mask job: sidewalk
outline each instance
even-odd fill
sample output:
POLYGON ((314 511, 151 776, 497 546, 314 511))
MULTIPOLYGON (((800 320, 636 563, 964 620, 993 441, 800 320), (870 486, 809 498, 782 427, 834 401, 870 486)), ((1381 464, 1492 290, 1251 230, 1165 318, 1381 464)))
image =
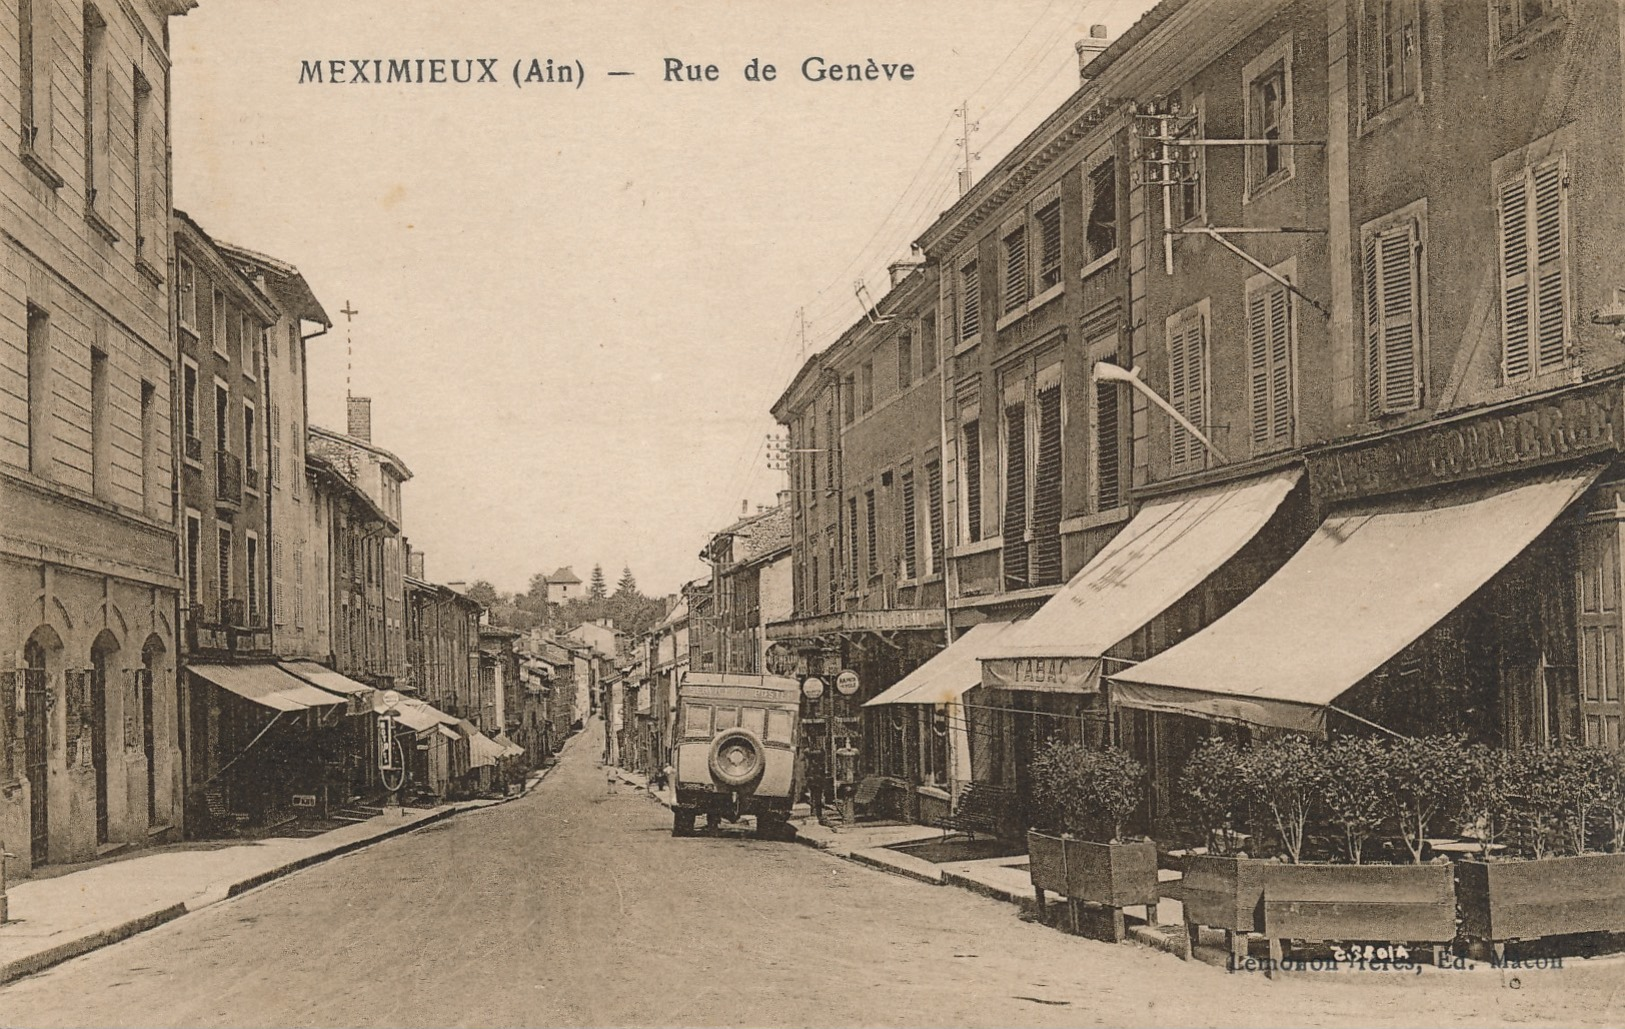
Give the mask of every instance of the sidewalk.
MULTIPOLYGON (((75 872, 17 882, 7 890, 11 920, 0 925, 0 984, 31 974, 235 896, 290 873, 465 812, 506 803, 510 798, 453 802, 431 809, 389 808, 383 814, 309 838, 270 838, 246 842, 195 845, 117 860, 75 872)), ((529 772, 522 797, 540 784, 548 769, 529 772)))

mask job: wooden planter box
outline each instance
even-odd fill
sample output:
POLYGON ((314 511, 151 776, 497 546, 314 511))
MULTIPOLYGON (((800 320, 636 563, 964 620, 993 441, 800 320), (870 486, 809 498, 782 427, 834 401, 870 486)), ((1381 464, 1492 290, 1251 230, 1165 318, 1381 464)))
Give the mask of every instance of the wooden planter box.
POLYGON ((1117 908, 1138 905, 1155 905, 1158 900, 1157 853, 1154 842, 1143 841, 1109 844, 1055 837, 1029 830, 1028 839, 1030 875, 1036 889, 1049 890, 1071 899, 1117 908))
POLYGON ((1456 913, 1453 866, 1446 864, 1404 865, 1331 865, 1264 862, 1263 874, 1264 904, 1263 932, 1272 942, 1284 939, 1312 941, 1379 941, 1445 943, 1456 937, 1456 913))
POLYGON ((1576 933, 1625 931, 1625 854, 1587 854, 1577 856, 1506 862, 1463 861, 1454 866, 1465 935, 1494 942, 1576 933))
POLYGON ((1263 927, 1263 868, 1271 862, 1256 859, 1207 855, 1192 855, 1185 858, 1182 884, 1184 916, 1186 923, 1242 932, 1261 932, 1263 927))

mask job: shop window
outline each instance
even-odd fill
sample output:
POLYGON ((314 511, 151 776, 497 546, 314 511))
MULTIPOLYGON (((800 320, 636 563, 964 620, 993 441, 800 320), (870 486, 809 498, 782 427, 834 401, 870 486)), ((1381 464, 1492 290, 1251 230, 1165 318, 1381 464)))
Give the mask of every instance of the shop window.
POLYGON ((1510 383, 1565 368, 1569 365, 1569 303, 1566 270, 1568 246, 1566 216, 1568 181, 1562 154, 1516 172, 1500 185, 1498 197, 1504 378, 1510 383))

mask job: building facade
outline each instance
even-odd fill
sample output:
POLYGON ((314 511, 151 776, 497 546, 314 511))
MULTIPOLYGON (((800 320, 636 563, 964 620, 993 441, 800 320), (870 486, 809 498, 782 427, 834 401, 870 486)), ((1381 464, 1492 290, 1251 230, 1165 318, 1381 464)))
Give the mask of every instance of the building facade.
POLYGON ((181 630, 180 516, 174 503, 177 356, 169 325, 174 288, 170 230, 168 18, 185 13, 194 3, 160 0, 123 5, 30 0, 0 17, 12 45, 4 48, 0 108, 13 140, 0 157, 6 199, 0 211, 6 257, 0 295, 6 308, 0 351, 0 624, 3 774, 0 833, 18 855, 12 868, 93 858, 108 847, 137 844, 183 830, 182 691, 177 689, 181 630))

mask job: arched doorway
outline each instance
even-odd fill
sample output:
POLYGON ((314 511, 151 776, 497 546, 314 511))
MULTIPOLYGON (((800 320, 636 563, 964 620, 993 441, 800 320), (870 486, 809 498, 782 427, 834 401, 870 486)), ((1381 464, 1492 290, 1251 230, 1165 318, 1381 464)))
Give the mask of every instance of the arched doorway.
POLYGON ((109 677, 116 674, 116 660, 120 648, 116 637, 108 630, 104 630, 96 637, 91 649, 90 704, 91 745, 96 794, 96 837, 98 845, 108 843, 109 837, 108 742, 107 719, 107 690, 109 677))
POLYGON ((51 675, 60 668, 62 644, 56 632, 48 626, 41 626, 33 632, 24 647, 24 725, 25 775, 30 785, 30 814, 31 864, 43 864, 49 859, 49 738, 51 675))
POLYGON ((165 672, 164 660, 166 649, 162 640, 156 634, 149 637, 143 648, 143 666, 138 687, 140 711, 142 722, 142 745, 146 763, 147 822, 150 827, 157 824, 157 739, 154 721, 154 698, 155 688, 165 672))

